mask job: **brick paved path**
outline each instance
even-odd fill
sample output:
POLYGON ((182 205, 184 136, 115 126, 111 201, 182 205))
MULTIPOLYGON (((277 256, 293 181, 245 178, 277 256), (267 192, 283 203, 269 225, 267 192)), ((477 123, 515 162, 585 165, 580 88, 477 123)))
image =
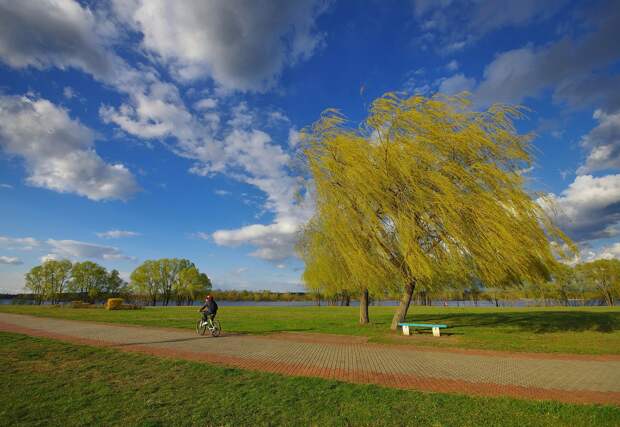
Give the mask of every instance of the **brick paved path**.
POLYGON ((537 399, 551 399, 571 402, 620 404, 620 357, 579 357, 510 353, 419 349, 406 346, 369 344, 353 337, 322 336, 317 334, 281 334, 265 336, 230 335, 217 338, 199 337, 192 331, 168 328, 151 328, 64 320, 0 313, 0 330, 17 332, 115 348, 124 351, 135 351, 164 356, 205 361, 243 368, 291 375, 314 376, 358 383, 372 383, 386 386, 431 391, 452 392, 491 396, 501 395, 537 399))

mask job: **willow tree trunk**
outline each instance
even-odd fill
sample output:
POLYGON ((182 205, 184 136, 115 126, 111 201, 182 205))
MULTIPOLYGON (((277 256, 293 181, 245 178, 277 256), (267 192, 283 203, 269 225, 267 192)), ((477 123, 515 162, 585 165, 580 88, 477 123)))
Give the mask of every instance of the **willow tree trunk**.
POLYGON ((408 309, 410 305, 412 297, 415 287, 415 283, 416 282, 412 281, 405 286, 404 292, 401 298, 399 306, 393 317, 391 325, 391 330, 397 330, 398 324, 404 321, 406 317, 408 309))
POLYGON ((360 297, 360 311, 359 322, 362 326, 369 323, 369 294, 368 289, 364 289, 360 297))

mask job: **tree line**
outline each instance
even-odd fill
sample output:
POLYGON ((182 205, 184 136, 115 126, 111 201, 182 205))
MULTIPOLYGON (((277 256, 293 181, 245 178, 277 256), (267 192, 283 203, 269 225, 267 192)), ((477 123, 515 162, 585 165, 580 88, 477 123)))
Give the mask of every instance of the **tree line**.
POLYGON ((41 304, 45 301, 49 301, 53 304, 59 303, 64 294, 71 293, 85 301, 93 302, 99 298, 106 296, 113 297, 128 293, 127 283, 121 277, 117 270, 108 271, 100 265, 90 261, 72 263, 67 260, 48 260, 42 264, 34 267, 25 275, 25 288, 32 293, 36 304, 41 304))
POLYGON ((124 281, 117 270, 108 271, 102 266, 94 262, 88 261, 72 263, 68 260, 49 260, 31 269, 25 276, 25 288, 32 293, 36 304, 40 304, 46 301, 56 304, 64 297, 71 295, 84 301, 93 302, 106 297, 130 297, 143 303, 156 305, 158 302, 164 305, 170 304, 173 300, 178 304, 190 304, 210 291, 212 286, 211 281, 205 273, 201 273, 195 265, 187 259, 165 258, 156 260, 146 260, 131 273, 130 284, 124 281))
MULTIPOLYGON (((462 280, 429 289, 419 286, 411 298, 418 305, 430 305, 451 302, 468 302, 476 306, 483 301, 489 302, 497 306, 512 305, 525 300, 531 305, 540 306, 552 306, 601 305, 614 306, 620 295, 620 259, 602 259, 594 261, 581 263, 574 266, 558 263, 547 281, 534 283, 529 282, 515 283, 502 287, 486 287, 479 281, 468 281, 462 280)), ((330 287, 325 287, 325 292, 313 292, 313 299, 328 305, 350 305, 351 300, 361 299, 361 295, 345 291, 330 291, 330 287)), ((398 299, 399 293, 388 289, 384 292, 371 294, 370 301, 377 301, 398 299)))

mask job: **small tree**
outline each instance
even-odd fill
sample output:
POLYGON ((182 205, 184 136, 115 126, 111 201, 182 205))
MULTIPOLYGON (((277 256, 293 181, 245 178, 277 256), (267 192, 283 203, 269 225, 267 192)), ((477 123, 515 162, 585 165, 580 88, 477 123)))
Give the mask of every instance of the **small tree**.
POLYGON ((139 266, 131 273, 130 280, 131 281, 130 285, 133 291, 138 294, 147 298, 147 299, 152 305, 156 305, 159 296, 161 292, 161 284, 159 280, 159 271, 157 262, 153 260, 147 260, 139 266))
POLYGON ((608 306, 613 306, 617 297, 620 293, 620 260, 614 259, 603 259, 595 261, 577 265, 577 271, 587 283, 590 283, 599 293, 608 306))
POLYGON ((211 290, 212 286, 211 282, 207 275, 199 272, 199 270, 193 265, 190 267, 182 270, 179 274, 177 282, 174 291, 177 296, 177 300, 180 301, 185 300, 189 305, 199 297, 207 293, 211 290))
POLYGON ((81 299, 88 299, 92 302, 104 292, 108 278, 108 274, 105 268, 100 265, 90 261, 86 261, 84 262, 76 262, 73 266, 71 272, 72 278, 68 285, 68 290, 80 294, 81 299))
POLYGON ((44 272, 42 266, 34 266, 25 276, 25 288, 29 290, 34 296, 35 302, 40 305, 43 301, 45 297, 46 291, 46 285, 44 272))
POLYGON ((112 297, 117 297, 127 292, 127 282, 120 277, 120 273, 114 268, 108 275, 105 282, 104 292, 108 295, 112 297))
POLYGON ((70 261, 66 260, 49 260, 42 264, 41 269, 41 273, 43 277, 44 285, 44 298, 50 300, 52 304, 58 303, 71 277, 71 273, 72 265, 70 261))

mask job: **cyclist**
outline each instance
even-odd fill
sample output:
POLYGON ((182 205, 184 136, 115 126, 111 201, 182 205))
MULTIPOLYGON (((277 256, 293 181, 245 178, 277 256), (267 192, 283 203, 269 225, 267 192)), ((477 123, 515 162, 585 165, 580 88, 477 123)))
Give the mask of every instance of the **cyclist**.
POLYGON ((210 320, 213 321, 217 313, 218 306, 214 299, 212 295, 208 295, 205 300, 205 304, 199 309, 203 316, 203 320, 206 321, 210 320))

